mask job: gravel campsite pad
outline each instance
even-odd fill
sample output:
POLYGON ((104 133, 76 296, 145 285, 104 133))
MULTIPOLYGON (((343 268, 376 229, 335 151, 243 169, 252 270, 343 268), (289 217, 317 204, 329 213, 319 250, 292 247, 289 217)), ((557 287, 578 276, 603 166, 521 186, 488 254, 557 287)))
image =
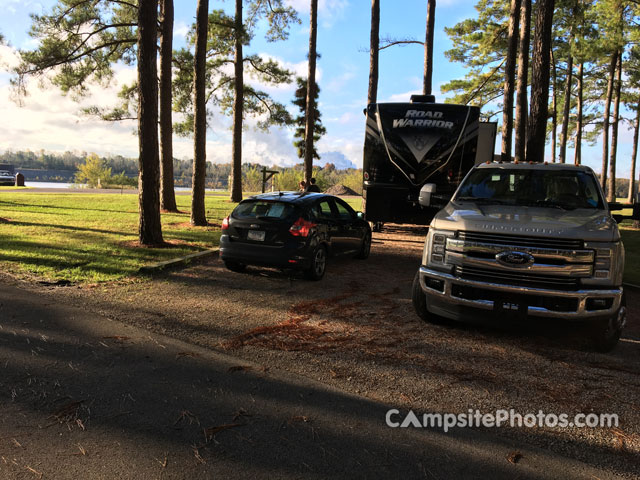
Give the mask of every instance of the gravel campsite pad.
POLYGON ((245 273, 230 273, 216 256, 181 269, 156 274, 152 279, 95 287, 50 288, 54 293, 103 315, 258 362, 266 368, 288 370, 404 410, 411 409, 418 413, 464 413, 471 409, 490 414, 499 409, 513 409, 520 414, 555 413, 615 413, 620 417, 618 428, 500 428, 491 430, 513 440, 514 450, 521 441, 545 448, 631 478, 640 476, 640 325, 637 312, 640 301, 640 292, 629 291, 630 320, 622 341, 611 354, 593 353, 585 339, 586 330, 580 325, 538 321, 535 325, 487 324, 490 319, 475 325, 434 326, 420 322, 411 305, 411 283, 419 263, 426 229, 389 226, 375 235, 369 260, 331 259, 324 280, 314 283, 276 270, 249 267, 245 273))

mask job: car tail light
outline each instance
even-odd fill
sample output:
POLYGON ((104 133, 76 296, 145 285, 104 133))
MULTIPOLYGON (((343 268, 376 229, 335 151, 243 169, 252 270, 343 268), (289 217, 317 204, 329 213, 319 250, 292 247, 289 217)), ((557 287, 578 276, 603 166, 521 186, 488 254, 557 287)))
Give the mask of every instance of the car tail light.
POLYGON ((227 230, 229 227, 229 216, 226 216, 222 222, 221 229, 223 230, 227 230))
POLYGON ((289 229, 290 233, 294 236, 298 236, 305 237, 309 236, 311 229, 317 225, 310 221, 305 220, 304 218, 300 217, 289 229))

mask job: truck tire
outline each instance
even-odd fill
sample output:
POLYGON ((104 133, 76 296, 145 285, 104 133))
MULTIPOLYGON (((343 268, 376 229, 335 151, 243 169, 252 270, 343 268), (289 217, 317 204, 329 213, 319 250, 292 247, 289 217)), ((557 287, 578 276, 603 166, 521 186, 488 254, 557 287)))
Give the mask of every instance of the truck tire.
POLYGON ((419 273, 417 271, 413 281, 412 290, 412 304, 419 318, 424 322, 439 325, 448 323, 448 320, 440 316, 434 314, 428 311, 426 297, 420 285, 420 280, 419 273))
POLYGON ((620 306, 617 312, 608 319, 593 321, 591 334, 594 347, 598 352, 607 353, 614 349, 618 342, 626 322, 627 309, 626 306, 626 295, 623 293, 620 306))

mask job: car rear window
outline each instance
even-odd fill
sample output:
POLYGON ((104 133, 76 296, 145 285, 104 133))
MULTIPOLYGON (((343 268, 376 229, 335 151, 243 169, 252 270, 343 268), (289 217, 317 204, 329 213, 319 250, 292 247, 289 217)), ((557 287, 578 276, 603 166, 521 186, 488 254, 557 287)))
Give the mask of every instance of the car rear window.
POLYGON ((233 212, 233 216, 236 218, 276 218, 283 219, 291 215, 295 208, 293 205, 288 203, 275 201, 250 201, 252 200, 240 203, 233 212))

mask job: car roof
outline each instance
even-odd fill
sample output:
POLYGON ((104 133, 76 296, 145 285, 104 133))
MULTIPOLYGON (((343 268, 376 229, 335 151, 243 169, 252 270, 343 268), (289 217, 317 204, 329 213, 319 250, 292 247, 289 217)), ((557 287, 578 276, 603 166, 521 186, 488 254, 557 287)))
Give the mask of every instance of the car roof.
POLYGON ((258 200, 279 201, 287 203, 294 203, 292 204, 305 203, 324 197, 331 198, 335 198, 334 196, 322 193, 306 192, 282 191, 280 192, 273 192, 261 194, 250 197, 245 200, 258 200))
POLYGON ((517 163, 511 162, 488 162, 476 165, 476 168, 491 168, 506 169, 510 170, 514 169, 531 170, 569 170, 587 172, 592 172, 592 170, 589 166, 559 163, 537 163, 521 162, 517 163))

